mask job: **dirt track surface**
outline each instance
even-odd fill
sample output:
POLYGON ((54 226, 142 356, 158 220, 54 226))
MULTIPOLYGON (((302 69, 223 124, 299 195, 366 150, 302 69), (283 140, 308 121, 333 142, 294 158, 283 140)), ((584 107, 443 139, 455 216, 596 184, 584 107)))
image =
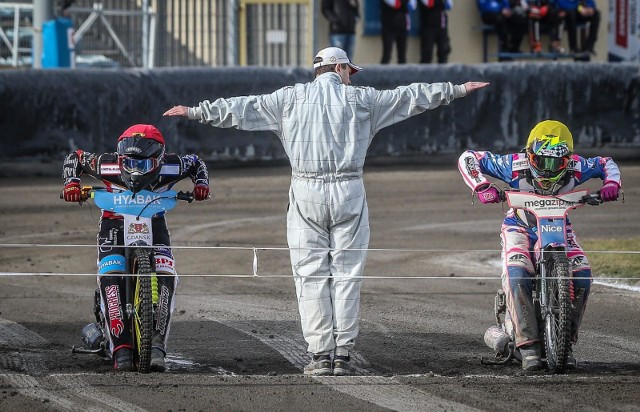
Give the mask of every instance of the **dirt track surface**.
MULTIPOLYGON (((71 345, 80 345, 80 329, 93 320, 92 303, 95 280, 95 247, 5 247, 9 244, 94 245, 99 212, 93 207, 65 203, 58 198, 62 183, 56 178, 0 179, 0 258, 2 272, 88 274, 83 276, 0 276, 0 410, 302 410, 306 411, 447 410, 550 410, 621 411, 640 410, 640 295, 636 292, 594 284, 576 353, 580 369, 562 376, 524 375, 517 364, 500 367, 480 365, 480 357, 492 355, 483 342, 484 330, 493 323, 493 297, 499 285, 499 228, 502 216, 501 205, 471 205, 471 199, 454 166, 445 170, 426 167, 368 167, 365 172, 372 233, 369 253, 361 305, 361 331, 353 354, 359 376, 316 378, 302 376, 302 366, 309 361, 300 329, 287 251, 261 248, 285 248, 285 214, 289 176, 289 168, 213 170, 214 198, 207 202, 180 205, 167 216, 174 246, 206 247, 198 249, 174 249, 180 280, 168 354, 169 372, 162 374, 114 373, 107 362, 94 356, 71 355, 71 345), (258 248, 258 277, 252 277, 253 247, 258 248)), ((621 165, 627 201, 580 209, 571 214, 579 239, 636 237, 639 230, 640 165, 621 165)))

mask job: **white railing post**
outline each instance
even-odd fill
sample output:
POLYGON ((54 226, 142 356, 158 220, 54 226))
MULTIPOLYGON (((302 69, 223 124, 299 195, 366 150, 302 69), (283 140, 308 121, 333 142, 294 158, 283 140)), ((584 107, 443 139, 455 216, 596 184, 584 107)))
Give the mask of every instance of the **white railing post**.
POLYGON ((142 66, 144 68, 149 68, 148 56, 149 50, 149 5, 148 0, 143 0, 142 3, 142 66))

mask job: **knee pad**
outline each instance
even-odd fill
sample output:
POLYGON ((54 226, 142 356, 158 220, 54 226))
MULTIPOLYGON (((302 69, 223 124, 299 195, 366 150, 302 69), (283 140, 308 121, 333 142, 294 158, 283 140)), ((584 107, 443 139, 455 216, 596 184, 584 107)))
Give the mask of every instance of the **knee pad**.
POLYGON ((176 275, 175 264, 175 260, 169 248, 159 248, 155 250, 155 256, 154 254, 155 261, 156 273, 160 274, 171 275, 176 275))
POLYGON ((591 270, 582 270, 580 271, 574 271, 573 274, 574 279, 573 280, 573 284, 575 289, 584 289, 587 294, 589 293, 592 279, 591 278, 591 270))
POLYGON ((515 250, 507 252, 506 261, 506 265, 511 275, 511 269, 523 268, 527 273, 533 273, 534 269, 533 264, 530 258, 524 253, 520 251, 515 250))
POLYGON ((125 257, 121 255, 114 254, 103 257, 98 263, 98 274, 119 273, 126 273, 126 261, 125 257))
POLYGON ((518 294, 523 292, 530 296, 533 289, 533 282, 531 274, 523 268, 519 267, 507 267, 508 272, 507 276, 503 276, 502 285, 503 283, 503 288, 507 294, 518 294))
POLYGON ((586 256, 584 255, 576 255, 571 257, 570 258, 570 262, 572 267, 572 271, 575 273, 583 271, 590 271, 590 265, 586 256))

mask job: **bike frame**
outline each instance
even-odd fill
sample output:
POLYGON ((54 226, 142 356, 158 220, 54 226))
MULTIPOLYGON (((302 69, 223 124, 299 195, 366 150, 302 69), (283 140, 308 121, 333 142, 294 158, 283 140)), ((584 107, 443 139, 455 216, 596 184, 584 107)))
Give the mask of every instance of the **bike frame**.
POLYGON ((540 274, 543 278, 547 276, 544 265, 544 254, 552 250, 565 250, 566 246, 566 219, 568 211, 584 205, 583 199, 587 194, 589 190, 580 190, 554 196, 547 196, 524 192, 506 191, 505 194, 509 207, 516 209, 521 209, 531 213, 537 218, 537 231, 538 239, 535 250, 537 259, 541 268, 540 274))
MULTIPOLYGON (((512 209, 529 212, 535 216, 537 222, 534 231, 539 237, 531 252, 535 255, 532 301, 537 319, 544 327, 539 329, 539 333, 544 332, 544 348, 548 372, 562 373, 566 366, 567 357, 570 352, 572 299, 573 295, 572 267, 567 255, 567 216, 569 211, 586 204, 595 206, 602 203, 599 192, 595 194, 588 194, 588 189, 548 196, 508 189, 500 192, 501 201, 506 201, 512 209)), ((503 365, 515 358, 520 362, 521 358, 519 351, 515 347, 512 325, 507 322, 508 313, 504 291, 499 289, 494 301, 494 310, 496 318, 496 324, 485 331, 485 343, 496 352, 495 360, 482 359, 482 364, 503 365), (501 314, 505 314, 505 322, 501 318, 501 314)))
POLYGON ((570 324, 568 318, 568 300, 572 292, 571 268, 566 253, 566 219, 569 211, 583 205, 587 190, 582 190, 554 196, 547 196, 521 192, 505 192, 506 201, 511 208, 528 211, 536 217, 537 222, 536 231, 538 238, 533 250, 536 256, 535 281, 535 288, 533 296, 534 304, 539 304, 539 319, 544 322, 545 350, 546 354, 547 368, 553 371, 563 371, 565 365, 570 324), (553 255, 559 253, 564 256, 553 255))

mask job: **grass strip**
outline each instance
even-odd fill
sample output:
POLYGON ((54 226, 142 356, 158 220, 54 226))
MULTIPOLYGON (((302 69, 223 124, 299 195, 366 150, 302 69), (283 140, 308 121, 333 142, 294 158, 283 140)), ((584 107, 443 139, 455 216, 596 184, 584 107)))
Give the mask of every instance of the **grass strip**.
MULTIPOLYGON (((629 239, 593 239, 580 241, 580 244, 585 252, 592 268, 593 277, 637 278, 640 278, 640 245, 640 238, 631 238, 629 239), (605 253, 603 252, 621 252, 627 251, 637 253, 605 253)), ((627 282, 632 283, 638 282, 638 280, 627 282)))

